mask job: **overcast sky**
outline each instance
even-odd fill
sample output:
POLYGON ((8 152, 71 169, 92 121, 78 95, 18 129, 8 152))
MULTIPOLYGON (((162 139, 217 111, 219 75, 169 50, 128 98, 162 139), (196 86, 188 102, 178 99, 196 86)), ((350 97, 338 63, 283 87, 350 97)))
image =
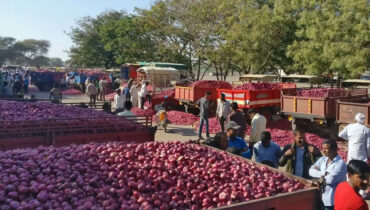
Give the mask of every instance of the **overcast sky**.
POLYGON ((31 38, 36 39, 44 39, 50 41, 51 45, 48 56, 53 57, 59 57, 65 60, 69 58, 66 52, 73 43, 65 33, 74 25, 79 18, 86 16, 96 16, 102 12, 109 9, 120 10, 125 10, 129 13, 133 13, 135 7, 142 8, 149 8, 152 0, 0 0, 0 36, 8 36, 13 37, 19 40, 31 38))

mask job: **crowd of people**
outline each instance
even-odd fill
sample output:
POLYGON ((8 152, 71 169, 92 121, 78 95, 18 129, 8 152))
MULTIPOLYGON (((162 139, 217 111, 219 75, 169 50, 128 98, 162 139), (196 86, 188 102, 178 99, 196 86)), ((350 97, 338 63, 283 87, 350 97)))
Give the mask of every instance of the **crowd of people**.
POLYGON ((144 109, 144 103, 148 100, 150 104, 151 97, 150 99, 150 93, 148 89, 149 82, 143 80, 142 82, 137 82, 135 79, 131 78, 128 82, 126 87, 122 90, 119 88, 115 89, 116 92, 114 96, 114 102, 113 102, 115 109, 115 113, 119 113, 125 110, 124 108, 126 102, 130 102, 132 108, 133 107, 138 107, 142 109, 144 109))
POLYGON ((365 115, 361 113, 357 113, 355 117, 356 123, 351 124, 344 128, 339 134, 339 138, 348 141, 348 154, 347 163, 338 156, 338 146, 336 140, 331 139, 327 139, 323 142, 322 151, 307 142, 305 136, 305 131, 300 129, 293 130, 294 140, 295 141, 281 149, 271 138, 271 134, 266 131, 267 119, 255 109, 249 109, 246 114, 240 111, 237 103, 231 103, 226 100, 223 94, 216 110, 216 115, 221 127, 221 132, 217 133, 214 137, 209 137, 208 124, 209 103, 210 91, 196 103, 200 109, 199 142, 203 141, 202 132, 203 126, 205 126, 207 138, 204 143, 222 150, 228 151, 240 156, 250 159, 254 157, 255 161, 269 166, 274 168, 283 167, 286 172, 302 178, 314 180, 320 188, 322 201, 322 209, 328 210, 337 209, 345 210, 359 209, 367 210, 368 206, 364 199, 366 196, 366 192, 370 175, 370 167, 368 163, 370 159, 370 129, 364 125, 365 115), (248 116, 251 121, 251 135, 245 138, 246 120, 248 116))
POLYGON ((3 85, 1 89, 1 95, 10 95, 27 94, 28 92, 31 79, 29 72, 25 70, 2 70, 2 77, 3 85))

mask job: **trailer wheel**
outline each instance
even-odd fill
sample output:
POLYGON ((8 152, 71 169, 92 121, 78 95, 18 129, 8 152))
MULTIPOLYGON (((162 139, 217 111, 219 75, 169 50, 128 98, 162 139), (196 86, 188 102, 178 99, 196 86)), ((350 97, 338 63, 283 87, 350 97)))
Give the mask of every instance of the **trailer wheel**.
POLYGON ((189 108, 188 104, 184 104, 184 108, 186 113, 189 113, 189 108))

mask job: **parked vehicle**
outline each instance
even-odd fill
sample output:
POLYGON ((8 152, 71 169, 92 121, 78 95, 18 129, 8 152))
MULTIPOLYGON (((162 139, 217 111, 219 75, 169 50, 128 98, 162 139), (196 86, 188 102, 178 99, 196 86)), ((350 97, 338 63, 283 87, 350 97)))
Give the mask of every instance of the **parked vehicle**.
POLYGON ((281 111, 282 115, 286 116, 292 121, 292 125, 293 129, 298 128, 303 128, 314 131, 322 133, 322 134, 336 139, 338 132, 338 126, 336 123, 336 110, 337 106, 336 103, 338 100, 359 99, 366 98, 368 97, 368 93, 367 89, 341 90, 334 89, 329 91, 325 97, 313 97, 299 96, 295 93, 282 94, 281 105, 281 111))
POLYGON ((344 129, 344 127, 351 123, 354 123, 354 115, 357 113, 361 113, 365 115, 366 119, 363 124, 370 128, 370 120, 369 116, 370 112, 370 100, 367 96, 362 98, 358 99, 346 99, 338 101, 336 105, 336 123, 338 124, 339 130, 340 131, 344 129))

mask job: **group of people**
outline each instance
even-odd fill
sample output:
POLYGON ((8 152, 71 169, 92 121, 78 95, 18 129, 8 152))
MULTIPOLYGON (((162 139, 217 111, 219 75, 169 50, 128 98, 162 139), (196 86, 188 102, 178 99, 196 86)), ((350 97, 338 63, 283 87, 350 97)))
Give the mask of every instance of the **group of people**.
MULTIPOLYGON (((246 158, 250 159, 254 156, 255 161, 275 168, 284 167, 286 172, 307 179, 313 179, 320 187, 322 196, 322 208, 326 210, 335 209, 364 209, 368 209, 367 203, 363 199, 366 195, 365 191, 367 188, 370 175, 370 167, 368 163, 370 156, 370 131, 364 124, 365 116, 360 113, 356 114, 355 120, 357 122, 349 125, 337 135, 348 142, 348 154, 347 163, 338 156, 338 146, 336 141, 331 139, 326 139, 323 143, 322 148, 322 152, 317 148, 306 141, 304 130, 297 129, 293 131, 294 137, 294 142, 282 148, 272 141, 270 133, 266 131, 266 118, 255 110, 251 109, 247 112, 251 120, 251 134, 249 138, 248 147, 245 140, 246 118, 243 112, 239 111, 237 103, 230 103, 225 99, 225 95, 221 95, 221 100, 216 110, 216 114, 219 121, 222 132, 218 133, 212 138, 207 138, 205 143, 219 149, 228 151, 246 158)), ((205 96, 196 103, 200 109, 199 141, 203 139, 201 135, 203 124, 205 124, 207 137, 209 137, 208 126, 208 110, 210 93, 208 91, 205 96)))
POLYGON ((85 82, 86 89, 86 93, 90 100, 89 101, 90 107, 94 106, 95 108, 96 106, 96 100, 101 101, 105 101, 105 97, 108 83, 105 77, 104 77, 99 80, 92 80, 91 78, 87 78, 85 82))
POLYGON ((31 78, 28 72, 24 71, 19 72, 14 70, 15 71, 9 70, 11 71, 3 71, 2 82, 3 80, 3 85, 1 90, 1 94, 4 95, 16 95, 21 93, 26 94, 28 93, 31 78))
POLYGON ((128 101, 131 102, 132 107, 138 107, 142 109, 144 108, 144 104, 148 99, 150 103, 150 94, 148 90, 148 88, 149 82, 145 81, 143 81, 140 83, 136 82, 132 77, 128 82, 127 86, 121 91, 121 89, 116 89, 116 93, 114 96, 114 102, 115 112, 117 113, 121 112, 124 108, 124 104, 128 101))

